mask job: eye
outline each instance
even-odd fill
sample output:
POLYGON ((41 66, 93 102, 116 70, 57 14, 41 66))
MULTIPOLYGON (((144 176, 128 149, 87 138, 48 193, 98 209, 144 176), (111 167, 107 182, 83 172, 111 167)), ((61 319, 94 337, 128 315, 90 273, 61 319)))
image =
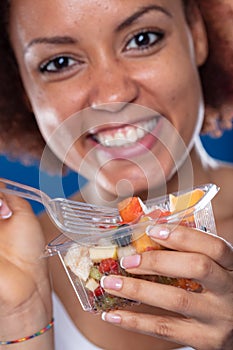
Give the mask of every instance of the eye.
POLYGON ((146 32, 141 32, 133 36, 128 42, 126 48, 128 50, 132 50, 136 49, 143 50, 148 49, 163 39, 164 35, 164 34, 160 32, 144 31, 146 32))
POLYGON ((59 56, 46 62, 41 64, 39 68, 40 72, 44 73, 47 72, 55 73, 60 72, 66 69, 70 68, 76 64, 77 62, 76 60, 70 57, 66 56, 59 56))

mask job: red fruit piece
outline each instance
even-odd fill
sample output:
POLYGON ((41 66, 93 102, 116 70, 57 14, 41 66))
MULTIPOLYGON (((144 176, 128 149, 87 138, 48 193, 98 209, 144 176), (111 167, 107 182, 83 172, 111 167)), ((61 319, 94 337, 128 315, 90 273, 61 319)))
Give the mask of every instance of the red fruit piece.
POLYGON ((104 289, 100 286, 96 288, 93 293, 95 297, 98 297, 104 294, 105 293, 104 289))
POLYGON ((119 274, 119 265, 118 261, 117 261, 112 258, 106 258, 108 259, 103 259, 100 263, 99 267, 99 271, 104 274, 104 273, 115 274, 119 274))
POLYGON ((164 222, 166 222, 166 219, 165 218, 161 220, 161 219, 161 218, 171 215, 171 212, 169 211, 165 211, 158 209, 156 209, 146 215, 153 219, 159 219, 159 223, 161 221, 161 223, 164 222))
POLYGON ((134 221, 140 218, 140 217, 143 213, 143 209, 142 208, 138 197, 129 197, 118 203, 118 209, 121 217, 124 222, 129 223, 134 221))

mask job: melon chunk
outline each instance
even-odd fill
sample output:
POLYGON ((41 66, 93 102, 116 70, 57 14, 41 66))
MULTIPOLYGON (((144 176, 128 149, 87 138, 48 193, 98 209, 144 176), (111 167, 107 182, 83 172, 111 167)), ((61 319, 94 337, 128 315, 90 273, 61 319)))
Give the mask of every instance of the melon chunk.
POLYGON ((200 189, 196 189, 192 191, 178 196, 175 196, 172 194, 169 195, 170 205, 170 211, 173 213, 181 211, 186 209, 194 205, 203 197, 204 193, 204 191, 200 189))
POLYGON ((94 280, 96 279, 90 278, 87 282, 85 286, 86 286, 86 288, 93 292, 99 287, 99 283, 94 280))
POLYGON ((117 246, 113 246, 111 247, 93 247, 89 248, 89 255, 91 260, 96 263, 101 261, 101 260, 110 258, 117 259, 117 246))
POLYGON ((153 250, 163 249, 161 245, 158 243, 154 241, 145 233, 139 238, 135 239, 132 243, 132 244, 135 249, 138 254, 148 251, 153 250))
POLYGON ((118 209, 121 217, 124 222, 129 223, 134 221, 140 218, 140 217, 143 213, 142 202, 138 197, 129 197, 118 203, 118 209))

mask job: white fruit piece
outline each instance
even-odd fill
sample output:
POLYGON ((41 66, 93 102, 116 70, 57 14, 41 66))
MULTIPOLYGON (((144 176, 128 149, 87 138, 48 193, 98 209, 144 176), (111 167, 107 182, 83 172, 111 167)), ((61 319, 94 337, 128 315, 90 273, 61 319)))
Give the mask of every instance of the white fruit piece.
POLYGON ((95 291, 95 289, 99 287, 99 283, 98 283, 94 280, 96 279, 90 278, 87 282, 85 286, 86 288, 93 292, 95 291))
POLYGON ((94 262, 99 262, 104 259, 110 258, 117 259, 117 246, 113 246, 111 247, 93 247, 89 248, 89 252, 91 260, 94 262))
POLYGON ((131 245, 127 245, 129 246, 122 247, 118 247, 117 252, 118 257, 119 261, 122 257, 124 257, 136 254, 136 249, 131 245))
POLYGON ((89 255, 89 249, 86 247, 81 247, 75 244, 70 247, 70 248, 64 258, 64 262, 67 267, 69 267, 74 274, 84 281, 86 281, 88 278, 90 271, 90 270, 93 265, 93 263, 89 255))

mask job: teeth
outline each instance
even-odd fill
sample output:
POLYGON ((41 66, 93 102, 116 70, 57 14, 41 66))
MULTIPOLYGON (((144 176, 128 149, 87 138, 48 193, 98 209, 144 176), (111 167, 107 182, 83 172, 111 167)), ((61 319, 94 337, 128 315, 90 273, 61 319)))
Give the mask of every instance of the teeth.
POLYGON ((158 119, 154 118, 149 121, 143 122, 136 125, 132 126, 127 125, 126 127, 116 131, 110 130, 112 131, 102 131, 95 135, 96 140, 102 145, 106 147, 126 147, 131 146, 133 142, 134 143, 143 138, 145 135, 153 130, 157 123, 157 120, 158 119))

